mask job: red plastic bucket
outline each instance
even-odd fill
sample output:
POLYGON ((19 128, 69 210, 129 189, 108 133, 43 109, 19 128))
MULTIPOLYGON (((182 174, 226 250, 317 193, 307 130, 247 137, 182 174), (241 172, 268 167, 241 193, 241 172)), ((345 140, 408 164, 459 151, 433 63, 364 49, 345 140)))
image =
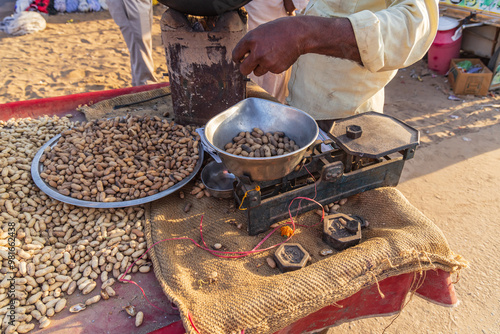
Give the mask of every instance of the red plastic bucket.
POLYGON ((441 16, 439 20, 438 30, 435 38, 428 52, 428 68, 441 75, 445 75, 449 69, 450 65, 451 59, 455 58, 459 58, 460 54, 462 36, 461 31, 457 32, 460 27, 460 23, 457 19, 441 16))

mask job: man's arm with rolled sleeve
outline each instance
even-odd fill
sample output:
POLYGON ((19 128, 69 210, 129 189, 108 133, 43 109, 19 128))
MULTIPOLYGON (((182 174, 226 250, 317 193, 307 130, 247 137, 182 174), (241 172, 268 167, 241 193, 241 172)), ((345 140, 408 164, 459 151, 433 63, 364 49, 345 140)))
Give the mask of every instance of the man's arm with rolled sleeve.
POLYGON ((302 54, 313 53, 351 60, 359 63, 372 72, 397 69, 409 65, 423 57, 434 38, 437 29, 438 9, 436 0, 402 0, 393 2, 389 8, 375 12, 363 11, 344 17, 328 17, 303 16, 279 19, 258 27, 246 35, 233 50, 233 61, 241 62, 240 71, 245 75, 253 72, 258 76, 268 72, 281 73, 290 67, 302 54))
POLYGON ((352 25, 362 64, 371 72, 399 69, 413 64, 424 56, 431 44, 436 34, 438 22, 438 6, 436 0, 405 0, 403 1, 394 1, 389 8, 377 12, 363 11, 347 16, 352 25))

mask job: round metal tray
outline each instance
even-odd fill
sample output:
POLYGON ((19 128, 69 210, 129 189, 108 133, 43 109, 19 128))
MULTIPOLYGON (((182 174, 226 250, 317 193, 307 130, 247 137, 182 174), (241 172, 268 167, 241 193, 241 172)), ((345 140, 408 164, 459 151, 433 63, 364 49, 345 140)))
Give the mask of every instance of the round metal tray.
POLYGON ((49 185, 41 178, 40 173, 43 172, 43 164, 39 162, 45 149, 50 146, 52 148, 56 145, 61 135, 57 135, 42 146, 36 154, 31 165, 31 174, 33 180, 40 190, 49 196, 59 201, 81 207, 98 208, 118 208, 144 204, 164 197, 180 189, 195 177, 202 165, 203 161, 204 151, 201 145, 201 140, 199 147, 199 158, 193 171, 190 175, 166 190, 160 192, 154 195, 132 200, 115 202, 97 202, 81 200, 63 195, 54 188, 49 185))

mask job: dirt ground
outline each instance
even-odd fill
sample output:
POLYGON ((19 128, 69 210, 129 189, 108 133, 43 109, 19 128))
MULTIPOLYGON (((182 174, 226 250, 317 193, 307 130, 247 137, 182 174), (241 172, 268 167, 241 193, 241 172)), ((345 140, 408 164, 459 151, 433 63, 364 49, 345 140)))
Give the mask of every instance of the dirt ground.
MULTIPOLYGON (((434 75, 426 69, 426 64, 423 60, 412 66, 401 70, 387 88, 385 112, 420 130, 421 144, 413 159, 407 162, 398 188, 412 203, 441 228, 452 249, 470 261, 470 267, 461 273, 459 282, 455 286, 460 302, 459 307, 451 308, 435 305, 416 297, 407 305, 396 320, 386 329, 384 333, 500 333, 500 246, 496 239, 500 225, 499 210, 500 204, 500 98, 494 95, 486 97, 459 96, 458 102, 449 98, 452 93, 445 77, 434 75)), ((103 12, 66 14, 49 17, 47 27, 44 31, 30 35, 15 37, 0 33, 0 103, 127 87, 131 81, 128 52, 119 30, 107 12, 103 12)), ((327 333, 382 333, 394 317, 386 317, 355 321, 330 329, 327 333)), ((159 20, 164 9, 158 5, 155 9, 154 38, 154 60, 158 77, 162 81, 167 70, 164 52, 161 43, 159 20)))

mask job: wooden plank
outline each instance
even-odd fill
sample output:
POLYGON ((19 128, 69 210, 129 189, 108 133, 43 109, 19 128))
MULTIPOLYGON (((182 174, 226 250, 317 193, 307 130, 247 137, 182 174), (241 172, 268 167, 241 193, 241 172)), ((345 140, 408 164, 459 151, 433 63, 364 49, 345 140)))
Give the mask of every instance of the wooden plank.
POLYGON ((462 19, 468 16, 472 13, 476 13, 476 17, 470 22, 481 22, 485 24, 500 27, 500 15, 496 15, 491 13, 487 13, 480 11, 472 10, 470 9, 457 7, 445 4, 440 4, 439 6, 440 10, 440 14, 458 19, 462 19))

